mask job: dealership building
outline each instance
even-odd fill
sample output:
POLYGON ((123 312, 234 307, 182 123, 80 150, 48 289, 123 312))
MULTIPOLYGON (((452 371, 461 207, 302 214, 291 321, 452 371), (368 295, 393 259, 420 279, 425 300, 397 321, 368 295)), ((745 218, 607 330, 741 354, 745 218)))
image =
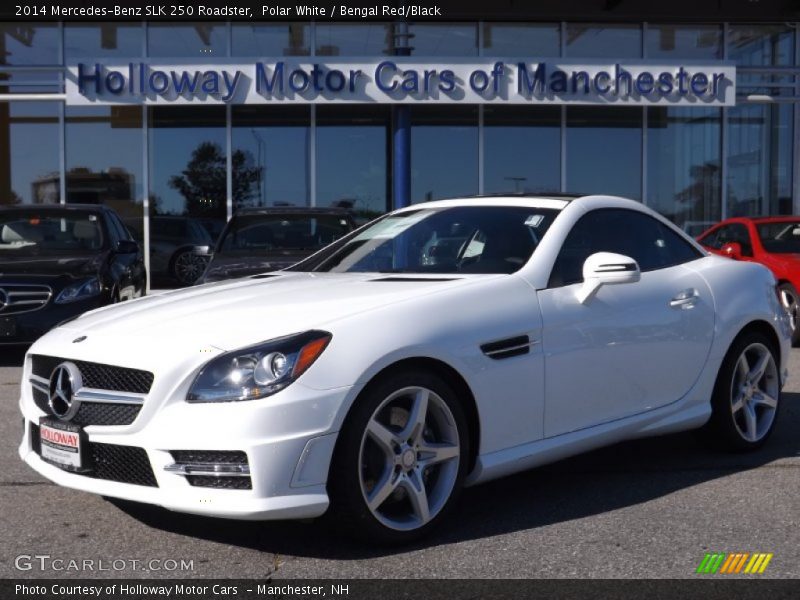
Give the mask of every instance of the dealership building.
POLYGON ((344 206, 365 218, 426 200, 471 194, 572 192, 613 194, 639 199, 694 235, 713 222, 732 216, 795 213, 799 202, 800 30, 791 16, 759 21, 757 6, 744 15, 709 13, 679 21, 615 13, 612 6, 572 21, 565 15, 531 14, 524 20, 425 21, 37 22, 0 23, 0 200, 3 204, 98 203, 114 207, 142 240, 153 287, 171 287, 164 257, 182 244, 208 245, 237 208, 259 206, 344 206))

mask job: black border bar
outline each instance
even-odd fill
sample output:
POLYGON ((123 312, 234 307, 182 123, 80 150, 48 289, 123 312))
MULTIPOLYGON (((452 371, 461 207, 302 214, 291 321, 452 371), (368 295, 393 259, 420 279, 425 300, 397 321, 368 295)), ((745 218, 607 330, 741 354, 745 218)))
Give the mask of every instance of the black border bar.
POLYGON ((744 21, 792 21, 800 19, 800 0, 628 0, 325 0, 321 1, 260 0, 4 0, 0 4, 0 21, 184 21, 242 21, 249 22, 314 21, 390 21, 400 19, 415 21, 519 21, 624 22, 648 21, 663 22, 744 21), (298 15, 297 6, 307 6, 310 10, 298 15))
MULTIPOLYGON (((692 579, 616 580, 467 580, 463 579, 415 580, 271 580, 151 579, 30 579, 0 580, 0 599, 75 600, 95 599, 110 600, 160 600, 167 597, 173 600, 197 600, 210 598, 246 600, 318 598, 356 600, 407 600, 412 598, 429 600, 518 599, 566 600, 592 598, 607 600, 645 599, 650 600, 698 599, 709 600, 789 600, 797 597, 797 582, 790 580, 763 579, 752 576, 699 575, 692 579), (161 585, 170 589, 169 597, 159 589, 161 585)), ((609 556, 609 573, 614 571, 613 558, 609 556)))

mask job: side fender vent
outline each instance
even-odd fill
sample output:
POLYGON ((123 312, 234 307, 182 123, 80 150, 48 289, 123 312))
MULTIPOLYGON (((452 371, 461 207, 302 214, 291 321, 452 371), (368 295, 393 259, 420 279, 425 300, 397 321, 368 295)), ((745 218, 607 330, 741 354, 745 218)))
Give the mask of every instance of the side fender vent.
POLYGON ((483 344, 480 347, 483 353, 488 357, 492 359, 497 360, 528 354, 530 351, 530 347, 536 343, 531 341, 527 335, 522 335, 483 344))

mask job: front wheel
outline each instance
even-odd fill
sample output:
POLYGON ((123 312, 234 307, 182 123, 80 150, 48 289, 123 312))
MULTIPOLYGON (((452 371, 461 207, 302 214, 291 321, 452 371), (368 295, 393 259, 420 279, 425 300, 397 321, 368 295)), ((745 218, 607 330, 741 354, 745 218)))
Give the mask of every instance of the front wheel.
POLYGON ((723 361, 715 387, 712 402, 712 416, 707 428, 717 443, 728 449, 744 451, 757 449, 764 444, 774 428, 780 401, 780 386, 779 371, 772 344, 763 334, 752 332, 740 336, 734 343, 723 361))
POLYGON ((404 372, 391 375, 369 385, 359 397, 340 434, 329 479, 329 488, 333 504, 333 517, 352 534, 387 543, 404 543, 424 535, 444 518, 461 489, 467 471, 470 443, 464 412, 454 392, 446 382, 432 373, 404 372))

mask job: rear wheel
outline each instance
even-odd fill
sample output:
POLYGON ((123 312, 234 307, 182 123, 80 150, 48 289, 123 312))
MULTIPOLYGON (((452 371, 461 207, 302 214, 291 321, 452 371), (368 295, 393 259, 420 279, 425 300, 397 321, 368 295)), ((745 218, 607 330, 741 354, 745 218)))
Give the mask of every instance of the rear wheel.
POLYGON ((793 285, 789 282, 778 285, 778 292, 781 303, 789 316, 790 327, 792 334, 792 346, 800 345, 800 330, 798 330, 798 313, 800 310, 800 299, 797 291, 793 285))
POLYGON ((712 417, 708 426, 709 431, 718 443, 731 450, 753 450, 762 446, 772 432, 776 420, 780 399, 780 384, 778 364, 770 340, 760 333, 750 332, 740 336, 734 343, 723 361, 715 387, 712 402, 712 417))
POLYGON ((329 479, 329 488, 333 503, 332 516, 350 533, 388 543, 408 542, 425 534, 444 518, 461 489, 467 468, 469 442, 464 412, 453 390, 439 377, 431 373, 403 372, 388 376, 368 386, 358 399, 340 435, 329 479))

